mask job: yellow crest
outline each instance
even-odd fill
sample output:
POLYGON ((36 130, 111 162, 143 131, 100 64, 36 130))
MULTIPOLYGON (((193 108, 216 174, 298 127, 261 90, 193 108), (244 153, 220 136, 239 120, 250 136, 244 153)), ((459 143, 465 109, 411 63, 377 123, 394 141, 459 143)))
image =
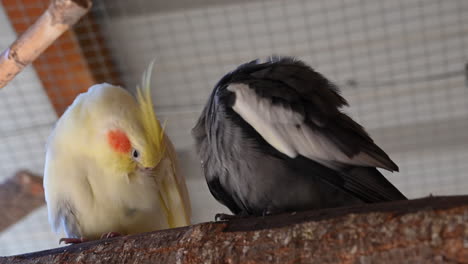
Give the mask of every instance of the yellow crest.
POLYGON ((141 120, 144 128, 146 132, 147 140, 151 147, 148 150, 148 160, 157 160, 156 164, 158 164, 164 155, 166 148, 164 141, 164 127, 161 127, 154 110, 154 107, 151 95, 151 78, 153 67, 155 60, 152 60, 145 71, 142 76, 141 84, 137 86, 137 100, 139 105, 140 115, 141 120))

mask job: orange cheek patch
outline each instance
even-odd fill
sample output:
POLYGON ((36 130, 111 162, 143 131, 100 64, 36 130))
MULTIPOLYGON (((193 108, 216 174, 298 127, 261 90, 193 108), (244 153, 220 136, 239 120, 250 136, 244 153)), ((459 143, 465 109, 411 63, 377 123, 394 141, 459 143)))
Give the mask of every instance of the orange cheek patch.
POLYGON ((109 145, 116 151, 119 152, 124 153, 128 153, 131 149, 131 145, 130 141, 125 133, 121 131, 117 130, 112 130, 108 132, 107 137, 109 145))

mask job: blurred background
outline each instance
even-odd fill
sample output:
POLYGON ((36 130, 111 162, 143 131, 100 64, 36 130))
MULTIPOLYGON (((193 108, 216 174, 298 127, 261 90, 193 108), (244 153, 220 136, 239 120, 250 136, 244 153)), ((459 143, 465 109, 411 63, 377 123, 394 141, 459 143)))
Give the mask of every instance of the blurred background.
MULTIPOLYGON (((28 67, 0 92, 0 182, 5 182, 21 170, 28 170, 42 176, 46 140, 54 123, 76 96, 94 83, 107 82, 133 88, 138 82, 142 72, 152 58, 156 57, 153 90, 157 113, 163 121, 167 118, 167 133, 176 145, 192 199, 194 223, 213 220, 214 214, 228 211, 211 197, 200 171, 190 132, 214 84, 226 73, 242 63, 274 54, 296 56, 338 84, 351 107, 345 110, 365 127, 378 143, 400 167, 400 173, 385 173, 389 180, 410 198, 432 195, 448 195, 468 193, 468 98, 467 94, 468 48, 468 0, 443 1, 439 0, 250 0, 134 0, 96 0, 91 12, 53 44, 33 65, 28 67)), ((60 236, 50 232, 45 205, 41 204, 16 223, 0 230, 0 255, 9 255, 56 247, 60 236)), ((0 7, 0 50, 4 49, 32 24, 48 5, 49 0, 2 0, 0 7)))

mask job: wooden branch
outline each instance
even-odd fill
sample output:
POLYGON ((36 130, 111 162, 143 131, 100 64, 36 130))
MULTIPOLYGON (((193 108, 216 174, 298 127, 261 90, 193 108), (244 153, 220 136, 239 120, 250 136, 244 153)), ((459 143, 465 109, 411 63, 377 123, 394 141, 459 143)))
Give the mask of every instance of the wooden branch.
POLYGON ((468 196, 454 196, 452 197, 433 197, 415 200, 376 204, 355 207, 331 209, 263 217, 240 219, 225 223, 206 223, 183 228, 173 229, 96 241, 60 248, 16 256, 0 258, 0 263, 247 263, 380 263, 468 263, 468 196))
POLYGON ((20 171, 15 174, 15 176, 0 184, 0 212, 3 212, 0 215, 0 232, 12 225, 35 209, 45 204, 43 187, 42 186, 42 177, 33 174, 27 171, 20 171))
POLYGON ((79 20, 82 16, 88 12, 92 5, 91 0, 52 0, 51 4, 41 17, 23 34, 7 49, 0 55, 0 88, 5 86, 25 67, 37 58, 50 44, 79 20))
MULTIPOLYGON (((76 23, 71 30, 66 31, 58 38, 33 62, 33 66, 39 79, 51 102, 58 116, 61 116, 68 106, 73 102, 77 95, 85 91, 94 84, 99 83, 106 82, 118 85, 124 86, 119 77, 119 73, 116 65, 113 61, 111 51, 107 47, 104 35, 105 35, 97 17, 101 14, 100 12, 90 12, 76 23)), ((4 0, 3 3, 4 8, 15 31, 19 35, 26 31, 30 21, 36 21, 43 13, 46 10, 50 0, 34 0, 34 5, 41 8, 24 8, 24 2, 15 0, 4 0)))

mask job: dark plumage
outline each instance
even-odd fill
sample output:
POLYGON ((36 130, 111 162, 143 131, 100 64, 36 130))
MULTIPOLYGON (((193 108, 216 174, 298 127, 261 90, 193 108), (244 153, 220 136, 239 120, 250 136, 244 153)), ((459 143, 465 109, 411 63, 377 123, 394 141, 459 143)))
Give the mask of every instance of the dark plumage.
POLYGON ((225 205, 235 214, 263 215, 262 214, 342 206, 361 203, 371 203, 406 199, 375 167, 379 167, 392 171, 398 171, 398 167, 383 150, 376 145, 363 128, 339 110, 348 103, 339 94, 338 88, 324 77, 300 61, 290 58, 272 57, 265 62, 253 61, 242 65, 222 78, 215 87, 197 123, 192 132, 210 191, 216 199, 225 205))

